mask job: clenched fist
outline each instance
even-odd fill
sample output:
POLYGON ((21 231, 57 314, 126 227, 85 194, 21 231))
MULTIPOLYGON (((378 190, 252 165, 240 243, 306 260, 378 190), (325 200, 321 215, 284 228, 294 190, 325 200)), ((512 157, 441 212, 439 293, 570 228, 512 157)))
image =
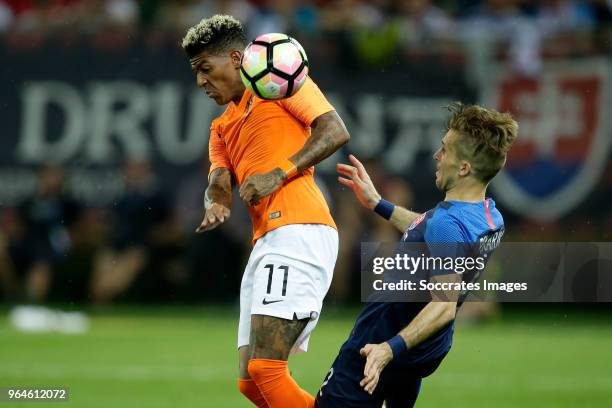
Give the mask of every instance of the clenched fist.
POLYGON ((286 177, 285 173, 280 168, 276 168, 268 173, 260 174, 256 174, 249 177, 244 181, 240 188, 239 193, 242 200, 249 206, 257 205, 261 199, 271 194, 281 187, 286 177))

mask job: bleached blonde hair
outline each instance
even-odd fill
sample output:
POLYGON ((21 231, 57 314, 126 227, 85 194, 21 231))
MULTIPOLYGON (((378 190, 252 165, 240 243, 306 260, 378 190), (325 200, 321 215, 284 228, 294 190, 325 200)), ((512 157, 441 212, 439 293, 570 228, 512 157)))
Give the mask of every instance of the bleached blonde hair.
POLYGON ((233 47, 237 47, 241 49, 246 46, 246 37, 241 23, 236 19, 229 15, 220 15, 218 14, 211 17, 202 19, 198 24, 188 29, 188 30, 182 41, 182 47, 190 58, 194 57, 204 51, 212 55, 215 55, 228 50, 233 47))
POLYGON ((508 112, 503 113, 492 109, 487 109, 478 105, 467 105, 456 102, 447 107, 451 113, 448 128, 457 132, 462 136, 461 142, 457 144, 459 158, 470 161, 476 177, 486 184, 494 177, 505 164, 507 155, 518 135, 518 124, 508 112))

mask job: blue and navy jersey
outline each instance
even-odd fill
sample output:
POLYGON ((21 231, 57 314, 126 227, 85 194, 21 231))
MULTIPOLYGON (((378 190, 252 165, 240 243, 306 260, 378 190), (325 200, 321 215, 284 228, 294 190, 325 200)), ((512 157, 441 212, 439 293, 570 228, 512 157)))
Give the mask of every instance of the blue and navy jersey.
MULTIPOLYGON (((413 243, 424 243, 423 247, 429 249, 429 256, 446 256, 465 257, 488 256, 499 244, 504 232, 504 222, 492 199, 488 198, 480 202, 444 201, 420 216, 411 224, 402 238, 402 242, 413 243)), ((413 320, 416 315, 424 308, 428 300, 420 302, 373 302, 368 304, 358 318, 352 332, 342 348, 358 352, 367 343, 377 344, 388 340, 396 335, 413 320)), ((393 360, 393 364, 420 364, 440 357, 447 353, 451 347, 454 321, 432 336, 393 360)), ((481 271, 470 270, 462 273, 462 279, 467 282, 476 282, 481 271)), ((430 276, 439 274, 440 271, 425 271, 430 276)), ((462 295, 457 305, 460 306, 467 293, 462 295)))

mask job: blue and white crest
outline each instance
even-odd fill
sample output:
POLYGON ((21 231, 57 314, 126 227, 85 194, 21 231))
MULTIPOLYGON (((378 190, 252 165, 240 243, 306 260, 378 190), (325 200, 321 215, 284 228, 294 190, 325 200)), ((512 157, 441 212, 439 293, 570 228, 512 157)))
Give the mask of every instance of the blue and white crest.
POLYGON ((519 124, 519 136, 509 155, 505 168, 493 180, 492 187, 497 197, 505 206, 530 218, 545 220, 554 220, 571 211, 588 195, 599 180, 607 161, 611 139, 605 111, 609 103, 609 74, 612 64, 602 59, 590 59, 582 61, 544 64, 541 76, 534 78, 517 78, 504 68, 495 71, 497 75, 487 82, 483 95, 483 105, 512 113, 519 124))

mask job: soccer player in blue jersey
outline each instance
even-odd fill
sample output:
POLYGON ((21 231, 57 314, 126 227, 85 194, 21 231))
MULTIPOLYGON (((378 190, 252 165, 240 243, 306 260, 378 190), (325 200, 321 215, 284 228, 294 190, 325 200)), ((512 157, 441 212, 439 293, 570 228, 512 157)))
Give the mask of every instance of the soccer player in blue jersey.
MULTIPOLYGON (((338 164, 339 182, 352 189, 362 205, 387 219, 403 233, 402 242, 420 243, 429 249, 429 256, 448 255, 450 250, 455 257, 484 256, 497 247, 504 232, 504 221, 493 200, 485 196, 487 185, 504 165, 507 153, 517 136, 518 125, 509 113, 502 113, 475 105, 455 104, 449 106, 451 116, 441 146, 432 158, 437 162, 436 187, 445 193, 445 200, 423 214, 416 213, 386 201, 378 194, 364 167, 354 156, 350 156, 351 165, 338 164)), ((320 408, 369 408, 380 408, 385 401, 387 408, 413 407, 419 393, 422 379, 434 372, 451 348, 455 315, 466 295, 462 292, 453 297, 443 297, 449 293, 432 293, 425 302, 373 302, 368 304, 358 318, 349 337, 342 347, 323 383, 316 399, 316 406, 320 408)), ((452 271, 429 270, 429 282, 473 282, 478 279, 479 271, 473 270, 460 274, 452 271)))

